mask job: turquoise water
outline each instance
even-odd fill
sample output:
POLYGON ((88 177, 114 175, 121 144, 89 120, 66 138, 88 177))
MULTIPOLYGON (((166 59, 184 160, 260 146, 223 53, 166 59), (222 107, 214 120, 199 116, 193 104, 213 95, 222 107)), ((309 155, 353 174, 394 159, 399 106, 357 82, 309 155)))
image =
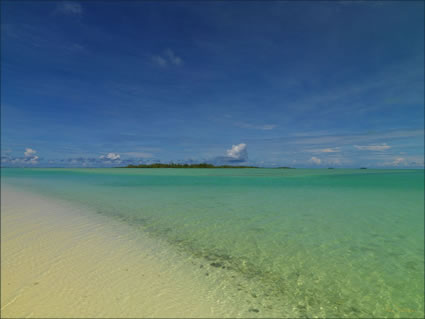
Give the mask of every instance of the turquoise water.
MULTIPOLYGON (((254 305, 253 315, 292 317, 424 317, 424 170, 391 170, 225 169, 2 169, 2 181, 89 206, 98 212, 137 226, 144 232, 167 241, 178 250, 224 273, 230 271, 251 283, 238 289, 249 289, 254 305)), ((229 284, 241 285, 232 275, 228 277, 229 284)))

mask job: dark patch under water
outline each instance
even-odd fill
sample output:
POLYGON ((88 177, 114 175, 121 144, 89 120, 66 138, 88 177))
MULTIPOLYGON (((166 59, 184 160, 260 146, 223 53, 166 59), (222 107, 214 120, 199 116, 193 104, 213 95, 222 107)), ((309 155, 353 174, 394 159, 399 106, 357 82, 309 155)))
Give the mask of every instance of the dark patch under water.
MULTIPOLYGON (((263 304, 272 303, 279 303, 278 300, 284 300, 288 289, 287 287, 294 287, 293 281, 298 281, 303 275, 301 271, 295 271, 286 278, 281 277, 281 274, 270 271, 265 271, 249 261, 249 258, 241 256, 232 256, 224 252, 209 250, 205 248, 199 249, 196 242, 190 239, 181 237, 174 233, 172 228, 168 227, 153 226, 150 222, 149 218, 143 217, 137 217, 129 218, 122 214, 118 214, 119 219, 124 220, 131 225, 137 224, 143 228, 147 233, 167 240, 170 244, 175 245, 178 249, 195 257, 208 264, 219 271, 233 271, 238 273, 250 282, 255 281, 259 283, 256 285, 264 290, 259 293, 253 293, 244 286, 237 286, 237 290, 251 295, 256 304, 254 308, 249 308, 248 312, 259 313, 263 307, 265 311, 271 307, 263 304)), ((314 316, 319 306, 324 305, 329 309, 334 309, 329 311, 329 316, 334 317, 346 316, 351 313, 353 317, 361 317, 374 316, 365 309, 361 309, 360 305, 353 306, 349 296, 340 291, 336 292, 337 298, 328 297, 322 300, 318 299, 323 295, 313 286, 303 288, 299 288, 297 292, 299 299, 307 301, 305 303, 296 305, 299 312, 299 317, 304 317, 306 318, 314 316)), ((357 246, 352 245, 350 249, 353 253, 368 254, 375 254, 379 252, 377 244, 368 246, 363 245, 357 246)), ((418 263, 411 261, 404 264, 407 269, 416 271, 418 268, 418 263)), ((253 228, 249 230, 258 233, 264 232, 262 228, 253 228)), ((314 274, 306 274, 305 278, 314 277, 314 274)), ((400 255, 392 252, 393 257, 400 255)), ((206 272, 204 276, 209 276, 210 272, 206 272)), ((232 279, 236 282, 236 278, 232 274, 232 279)), ((201 263, 199 269, 205 266, 201 263)), ((377 234, 370 235, 376 238, 377 234)), ((107 215, 112 216, 116 213, 107 215)))

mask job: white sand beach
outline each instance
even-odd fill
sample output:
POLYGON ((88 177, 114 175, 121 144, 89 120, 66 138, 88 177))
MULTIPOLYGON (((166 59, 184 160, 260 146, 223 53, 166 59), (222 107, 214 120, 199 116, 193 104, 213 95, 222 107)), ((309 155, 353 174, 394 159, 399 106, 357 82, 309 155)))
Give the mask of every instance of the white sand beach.
POLYGON ((211 317, 238 316, 234 309, 230 309, 216 295, 212 296, 208 289, 192 276, 191 270, 186 268, 189 262, 181 263, 171 270, 167 251, 157 243, 129 226, 105 217, 94 214, 83 214, 81 210, 65 202, 26 192, 2 185, 1 203, 1 312, 3 317, 158 317, 211 317), (157 253, 163 249, 162 255, 157 253))

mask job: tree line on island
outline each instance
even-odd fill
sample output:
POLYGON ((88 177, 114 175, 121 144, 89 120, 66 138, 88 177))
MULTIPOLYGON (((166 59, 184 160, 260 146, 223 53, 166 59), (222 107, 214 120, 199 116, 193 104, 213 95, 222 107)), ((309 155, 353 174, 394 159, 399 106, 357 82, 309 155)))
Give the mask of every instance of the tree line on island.
MULTIPOLYGON (((185 164, 167 163, 169 164, 161 163, 155 163, 151 164, 143 164, 133 165, 131 164, 122 168, 261 168, 257 166, 243 166, 225 165, 221 165, 217 166, 212 164, 207 163, 189 164, 185 164)), ((292 169, 289 167, 277 167, 279 168, 288 169, 292 169)))

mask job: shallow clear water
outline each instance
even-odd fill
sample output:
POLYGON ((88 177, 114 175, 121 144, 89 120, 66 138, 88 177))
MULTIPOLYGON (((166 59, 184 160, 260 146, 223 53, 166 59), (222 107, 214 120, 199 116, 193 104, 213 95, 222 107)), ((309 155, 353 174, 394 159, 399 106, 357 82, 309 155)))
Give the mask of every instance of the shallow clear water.
POLYGON ((242 285, 239 289, 247 289, 255 302, 252 315, 275 315, 283 317, 424 317, 424 170, 392 170, 222 169, 2 169, 2 178, 5 182, 89 206, 98 212, 137 226, 143 231, 167 241, 181 251, 224 273, 230 272, 243 278, 250 284, 244 286, 233 276, 228 277, 228 285, 242 285))

